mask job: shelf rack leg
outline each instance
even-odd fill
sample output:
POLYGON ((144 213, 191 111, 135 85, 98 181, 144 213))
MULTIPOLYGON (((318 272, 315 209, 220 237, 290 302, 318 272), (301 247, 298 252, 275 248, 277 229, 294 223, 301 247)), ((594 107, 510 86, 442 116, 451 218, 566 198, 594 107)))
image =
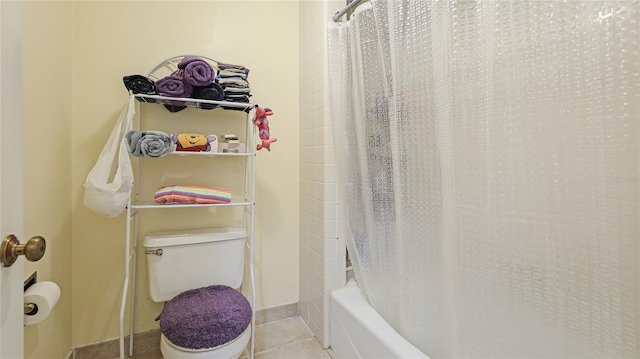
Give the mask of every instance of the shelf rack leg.
POLYGON ((125 278, 123 288, 122 302, 121 306, 120 315, 119 341, 120 351, 120 359, 124 359, 124 314, 127 292, 128 282, 128 278, 125 273, 125 278))
MULTIPOLYGON (((249 226, 250 228, 250 265, 249 263, 252 300, 251 307, 252 305, 252 313, 251 326, 252 334, 251 338, 250 359, 254 359, 255 347, 255 316, 256 298, 254 272, 254 230, 255 198, 255 189, 256 153, 256 133, 257 131, 255 127, 251 126, 252 122, 249 118, 249 112, 247 115, 249 125, 252 129, 252 139, 251 143, 252 148, 251 173, 251 198, 249 226)), ((247 187, 247 181, 245 181, 245 190, 247 187)), ((245 169, 245 177, 247 172, 245 169)))
POLYGON ((134 229, 133 242, 132 259, 133 263, 132 265, 133 269, 131 291, 130 314, 130 327, 129 331, 130 335, 129 346, 129 355, 130 357, 134 355, 134 331, 135 311, 135 307, 137 276, 137 263, 138 227, 138 211, 134 215, 134 229))
POLYGON ((128 293, 128 289, 130 269, 130 240, 131 235, 130 230, 131 208, 131 203, 129 203, 127 207, 126 233, 125 240, 125 269, 123 289, 119 317, 119 339, 120 359, 124 359, 124 317, 127 297, 128 293))

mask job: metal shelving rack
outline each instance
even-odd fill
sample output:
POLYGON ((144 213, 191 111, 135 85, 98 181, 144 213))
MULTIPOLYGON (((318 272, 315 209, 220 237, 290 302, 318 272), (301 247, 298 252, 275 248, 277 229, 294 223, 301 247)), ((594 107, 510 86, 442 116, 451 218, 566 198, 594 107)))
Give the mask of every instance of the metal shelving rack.
MULTIPOLYGON (((139 158, 136 171, 135 194, 129 201, 127 208, 126 234, 125 243, 125 274, 119 319, 119 336, 120 358, 125 359, 125 312, 127 299, 130 295, 129 346, 128 355, 133 357, 137 259, 139 228, 138 221, 141 210, 159 209, 169 210, 179 208, 208 207, 244 207, 242 220, 247 232, 246 244, 248 248, 250 296, 252 315, 251 321, 250 358, 254 359, 255 339, 255 310, 256 300, 254 270, 254 230, 256 146, 257 129, 253 124, 251 113, 259 106, 254 103, 244 103, 204 100, 189 98, 177 98, 154 95, 144 95, 136 94, 135 98, 139 100, 137 114, 138 128, 141 128, 144 103, 181 105, 199 108, 203 105, 215 105, 244 110, 245 116, 245 134, 246 144, 244 153, 190 153, 182 152, 173 154, 184 156, 193 155, 209 157, 219 156, 238 157, 243 157, 245 167, 244 192, 242 197, 233 197, 230 203, 220 204, 193 204, 171 205, 156 204, 151 200, 144 200, 139 198, 140 188, 140 167, 139 158), (129 283, 131 277, 131 293, 129 293, 129 283)), ((178 56, 166 60, 154 68, 151 73, 158 67, 174 65, 182 56, 178 56)), ((225 111, 222 109, 215 109, 212 111, 225 111)))

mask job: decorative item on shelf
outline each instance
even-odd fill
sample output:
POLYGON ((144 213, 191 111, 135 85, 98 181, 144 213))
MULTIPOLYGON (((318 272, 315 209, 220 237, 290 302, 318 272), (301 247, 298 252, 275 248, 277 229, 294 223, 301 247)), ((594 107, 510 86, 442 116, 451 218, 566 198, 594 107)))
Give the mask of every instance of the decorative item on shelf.
POLYGON ((256 110, 255 116, 253 120, 254 124, 258 127, 259 131, 259 135, 261 142, 257 146, 257 150, 264 148, 270 151, 270 145, 278 140, 275 138, 270 138, 270 132, 269 123, 266 116, 271 116, 273 113, 270 108, 263 108, 258 106, 256 110))
POLYGON ((228 145, 224 148, 222 150, 223 153, 238 153, 239 151, 239 143, 240 143, 238 138, 235 134, 227 132, 223 136, 227 144, 228 145))
POLYGON ((154 201, 159 204, 164 204, 168 205, 173 204, 219 204, 230 203, 231 199, 231 190, 226 188, 206 186, 185 186, 174 185, 170 186, 165 186, 161 187, 155 192, 154 201))
POLYGON ((175 152, 218 152, 218 140, 216 135, 209 135, 189 133, 178 133, 172 135, 172 142, 175 143, 175 152))

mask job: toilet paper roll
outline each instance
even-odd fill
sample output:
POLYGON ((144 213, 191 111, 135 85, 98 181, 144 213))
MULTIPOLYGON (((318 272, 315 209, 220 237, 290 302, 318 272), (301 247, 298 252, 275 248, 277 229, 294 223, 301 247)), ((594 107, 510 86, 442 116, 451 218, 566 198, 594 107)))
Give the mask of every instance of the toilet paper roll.
POLYGON ((60 297, 60 288, 56 283, 48 281, 42 281, 34 284, 25 291, 24 296, 24 304, 32 303, 37 306, 37 311, 33 314, 24 314, 24 325, 30 325, 37 324, 46 318, 57 303, 60 297))

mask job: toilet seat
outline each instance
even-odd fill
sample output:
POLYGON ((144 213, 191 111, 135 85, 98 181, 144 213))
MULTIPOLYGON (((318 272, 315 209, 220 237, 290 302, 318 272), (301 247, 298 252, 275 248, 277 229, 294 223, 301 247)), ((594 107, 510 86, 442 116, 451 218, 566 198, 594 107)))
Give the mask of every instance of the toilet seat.
POLYGON ((160 349, 164 359, 236 359, 240 357, 249 342, 251 335, 251 326, 248 326, 241 336, 228 343, 219 346, 214 348, 204 349, 190 349, 179 347, 172 343, 161 333, 160 349))
POLYGON ((216 285, 186 291, 176 296, 166 304, 160 317, 160 327, 162 335, 161 348, 165 358, 179 357, 200 358, 230 358, 237 354, 241 354, 251 335, 250 325, 252 312, 249 302, 241 293, 231 287, 220 285, 216 285))

